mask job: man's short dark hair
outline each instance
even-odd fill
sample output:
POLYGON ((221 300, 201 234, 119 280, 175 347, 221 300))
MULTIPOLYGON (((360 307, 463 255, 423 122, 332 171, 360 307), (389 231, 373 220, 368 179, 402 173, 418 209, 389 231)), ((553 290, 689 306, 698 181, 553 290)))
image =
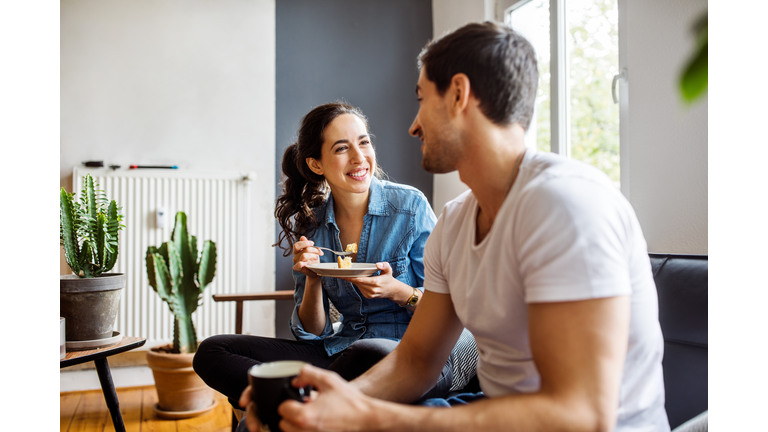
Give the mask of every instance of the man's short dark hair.
POLYGON ((502 126, 518 123, 527 130, 532 118, 538 82, 538 74, 535 50, 527 40, 507 26, 491 22, 468 24, 427 44, 418 57, 419 68, 424 68, 425 76, 435 84, 440 95, 444 95, 454 75, 462 72, 468 76, 472 90, 480 103, 480 108, 484 115, 494 123, 502 126))

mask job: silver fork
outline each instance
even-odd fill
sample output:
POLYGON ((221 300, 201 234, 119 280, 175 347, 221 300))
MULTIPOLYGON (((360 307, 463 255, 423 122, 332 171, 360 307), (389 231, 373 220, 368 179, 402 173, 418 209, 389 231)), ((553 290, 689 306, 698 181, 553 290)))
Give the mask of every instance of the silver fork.
POLYGON ((328 248, 316 246, 313 246, 316 248, 329 251, 330 252, 337 255, 344 256, 352 255, 354 252, 338 252, 328 248))

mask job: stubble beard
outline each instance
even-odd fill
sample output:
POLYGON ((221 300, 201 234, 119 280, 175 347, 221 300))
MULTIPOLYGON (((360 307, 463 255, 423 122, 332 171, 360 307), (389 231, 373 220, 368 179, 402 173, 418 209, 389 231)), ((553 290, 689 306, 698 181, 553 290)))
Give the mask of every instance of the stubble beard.
POLYGON ((453 172, 457 169, 456 164, 460 157, 460 148, 457 137, 452 136, 448 133, 440 133, 427 146, 425 138, 425 150, 422 160, 422 168, 426 171, 433 174, 441 174, 453 172))

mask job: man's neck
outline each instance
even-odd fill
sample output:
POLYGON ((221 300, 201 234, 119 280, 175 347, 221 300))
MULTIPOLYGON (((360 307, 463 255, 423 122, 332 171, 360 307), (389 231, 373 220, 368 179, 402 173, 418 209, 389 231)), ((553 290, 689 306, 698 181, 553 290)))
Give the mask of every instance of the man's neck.
POLYGON ((517 124, 502 128, 494 126, 475 131, 469 134, 469 150, 458 167, 460 179, 469 186, 478 202, 479 209, 477 217, 477 242, 481 241, 490 229, 507 195, 511 189, 517 176, 517 168, 526 149, 524 142, 524 129, 517 124))

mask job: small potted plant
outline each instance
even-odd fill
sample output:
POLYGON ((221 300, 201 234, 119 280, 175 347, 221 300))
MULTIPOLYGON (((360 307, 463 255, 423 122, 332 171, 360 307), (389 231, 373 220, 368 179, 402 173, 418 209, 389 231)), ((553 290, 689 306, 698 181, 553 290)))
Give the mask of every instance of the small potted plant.
POLYGON ((214 278, 216 265, 216 244, 209 240, 203 244, 201 253, 198 254, 197 239, 188 233, 185 213, 177 212, 174 228, 170 241, 164 243, 159 247, 149 246, 146 255, 146 267, 150 285, 167 304, 174 317, 173 343, 152 348, 147 353, 148 366, 152 369, 159 401, 154 409, 158 416, 166 418, 181 418, 192 417, 209 411, 216 404, 212 391, 196 374, 192 368, 192 361, 198 345, 196 332, 191 315, 197 309, 203 292, 214 278))
POLYGON ((115 265, 118 254, 119 230, 123 228, 121 210, 115 200, 108 201, 103 191, 99 190, 97 183, 89 173, 83 179, 83 187, 79 202, 75 201, 74 196, 62 188, 60 192, 60 242, 63 247, 67 263, 74 274, 60 276, 60 315, 66 319, 66 341, 95 341, 90 347, 98 347, 98 340, 113 340, 113 330, 122 292, 126 279, 123 273, 108 273, 115 265))

